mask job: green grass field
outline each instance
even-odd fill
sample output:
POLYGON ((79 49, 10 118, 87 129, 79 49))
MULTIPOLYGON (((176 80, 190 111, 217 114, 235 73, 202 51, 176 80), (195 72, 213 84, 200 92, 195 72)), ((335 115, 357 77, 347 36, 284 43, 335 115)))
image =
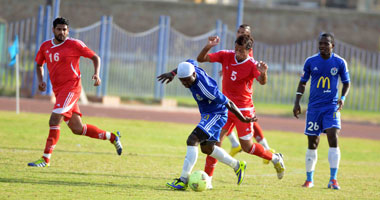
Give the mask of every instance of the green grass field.
MULTIPOLYGON (((0 199, 380 199, 380 192, 379 188, 380 178, 378 171, 380 167, 380 141, 348 138, 340 138, 340 144, 342 156, 339 174, 339 182, 342 189, 338 191, 326 189, 329 176, 329 165, 327 159, 328 147, 326 137, 322 137, 319 152, 319 156, 315 174, 315 187, 310 189, 299 187, 305 181, 304 162, 304 156, 306 149, 306 137, 298 133, 267 131, 265 133, 270 145, 284 154, 287 170, 283 180, 278 180, 272 165, 263 165, 261 159, 242 153, 237 155, 237 159, 247 161, 248 165, 244 183, 240 186, 236 186, 236 178, 232 170, 219 162, 214 175, 213 190, 198 193, 190 190, 183 192, 170 190, 165 187, 165 183, 179 177, 181 171, 186 149, 185 140, 196 125, 125 120, 106 118, 83 117, 84 122, 96 125, 107 130, 120 130, 122 134, 122 141, 125 149, 121 157, 117 156, 113 146, 108 142, 72 134, 64 123, 61 124, 61 137, 53 154, 50 168, 33 168, 27 167, 27 163, 38 159, 42 154, 48 132, 48 123, 49 115, 24 113, 17 115, 13 113, 0 111, 0 199)), ((203 169, 205 157, 201 152, 194 170, 203 169)), ((229 143, 225 142, 224 147, 228 149, 229 143)))

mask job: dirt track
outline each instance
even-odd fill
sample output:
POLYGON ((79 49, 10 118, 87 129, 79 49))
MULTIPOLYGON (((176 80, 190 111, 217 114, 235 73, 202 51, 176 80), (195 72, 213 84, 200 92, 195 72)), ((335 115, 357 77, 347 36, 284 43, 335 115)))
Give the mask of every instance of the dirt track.
MULTIPOLYGON (((166 108, 155 106, 149 106, 123 105, 115 107, 105 106, 98 104, 93 104, 89 105, 80 105, 80 108, 84 116, 108 117, 130 119, 154 121, 174 122, 181 123, 188 123, 195 124, 199 122, 199 113, 197 109, 177 108, 166 108)), ((304 119, 298 119, 269 116, 259 116, 259 122, 264 130, 275 130, 296 132, 303 133, 305 124, 304 119)), ((378 125, 355 123, 349 123, 342 121, 342 132, 341 137, 353 137, 380 140, 380 126, 378 125)), ((51 113, 53 106, 48 100, 27 99, 20 99, 20 106, 21 112, 51 113)), ((16 107, 14 98, 0 97, 0 110, 14 111, 16 107)))

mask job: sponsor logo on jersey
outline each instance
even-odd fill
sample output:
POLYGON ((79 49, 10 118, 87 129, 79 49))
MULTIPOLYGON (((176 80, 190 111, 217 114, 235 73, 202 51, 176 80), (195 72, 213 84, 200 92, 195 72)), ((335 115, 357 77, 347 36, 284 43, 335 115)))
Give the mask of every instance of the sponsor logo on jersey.
POLYGON ((325 89, 327 85, 327 90, 324 90, 323 93, 329 93, 331 92, 330 87, 330 81, 329 77, 325 77, 321 76, 318 81, 317 86, 318 89, 320 86, 321 85, 323 89, 325 89))
POLYGON ((198 94, 196 94, 196 97, 198 101, 202 101, 204 99, 198 94))
POLYGON ((333 76, 337 74, 338 70, 336 67, 333 67, 330 72, 332 74, 330 75, 334 75, 333 76))

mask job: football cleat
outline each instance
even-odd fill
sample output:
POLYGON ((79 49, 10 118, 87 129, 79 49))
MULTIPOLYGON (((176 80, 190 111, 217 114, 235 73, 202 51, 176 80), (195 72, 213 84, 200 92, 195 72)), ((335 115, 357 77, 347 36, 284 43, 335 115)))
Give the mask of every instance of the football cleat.
POLYGON ((307 188, 312 188, 314 185, 312 181, 308 181, 306 180, 304 184, 301 186, 307 188))
POLYGON ((285 166, 282 154, 280 153, 276 153, 275 155, 279 156, 279 160, 275 163, 273 163, 274 165, 275 171, 276 169, 278 179, 282 179, 284 175, 285 170, 285 166))
POLYGON ((35 167, 46 167, 50 166, 50 163, 46 163, 44 159, 42 158, 40 158, 40 159, 34 162, 32 162, 28 163, 28 166, 35 167))
POLYGON ((241 145, 240 145, 236 147, 232 147, 229 154, 233 157, 238 153, 242 151, 242 149, 241 145))
MULTIPOLYGON (((269 164, 270 160, 263 159, 263 164, 269 164)), ((275 152, 275 150, 274 149, 270 149, 268 150, 274 154, 275 152)))
POLYGON ((123 148, 120 140, 121 135, 119 131, 117 131, 116 135, 115 133, 111 133, 115 135, 115 139, 113 143, 116 149, 118 155, 121 155, 122 153, 123 148))
POLYGON ((246 166, 246 162, 244 161, 239 161, 239 169, 235 171, 235 173, 238 179, 237 184, 239 185, 243 182, 245 173, 246 166))
POLYGON ((174 181, 170 183, 166 183, 166 186, 170 188, 170 189, 177 190, 186 190, 188 186, 188 185, 183 182, 179 177, 178 179, 174 179, 174 181))
POLYGON ((340 188, 340 187, 336 179, 331 179, 333 180, 330 180, 327 187, 332 189, 339 190, 340 188))

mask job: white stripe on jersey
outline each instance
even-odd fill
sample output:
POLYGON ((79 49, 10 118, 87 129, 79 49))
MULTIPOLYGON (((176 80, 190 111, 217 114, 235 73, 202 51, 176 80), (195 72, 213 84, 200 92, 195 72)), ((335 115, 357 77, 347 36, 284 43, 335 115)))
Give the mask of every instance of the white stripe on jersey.
POLYGON ((75 75, 79 78, 82 76, 79 76, 77 72, 75 70, 71 62, 71 68, 75 75))
POLYGON ((84 42, 78 39, 70 38, 67 39, 78 42, 82 47, 87 47, 84 43, 84 42))
POLYGON ((216 97, 209 92, 200 81, 199 81, 197 85, 198 85, 198 86, 206 97, 207 97, 211 100, 214 100, 216 97))
POLYGON ((54 109, 53 112, 54 113, 61 114, 65 113, 71 109, 74 105, 77 99, 76 98, 73 102, 73 103, 66 107, 54 109))

